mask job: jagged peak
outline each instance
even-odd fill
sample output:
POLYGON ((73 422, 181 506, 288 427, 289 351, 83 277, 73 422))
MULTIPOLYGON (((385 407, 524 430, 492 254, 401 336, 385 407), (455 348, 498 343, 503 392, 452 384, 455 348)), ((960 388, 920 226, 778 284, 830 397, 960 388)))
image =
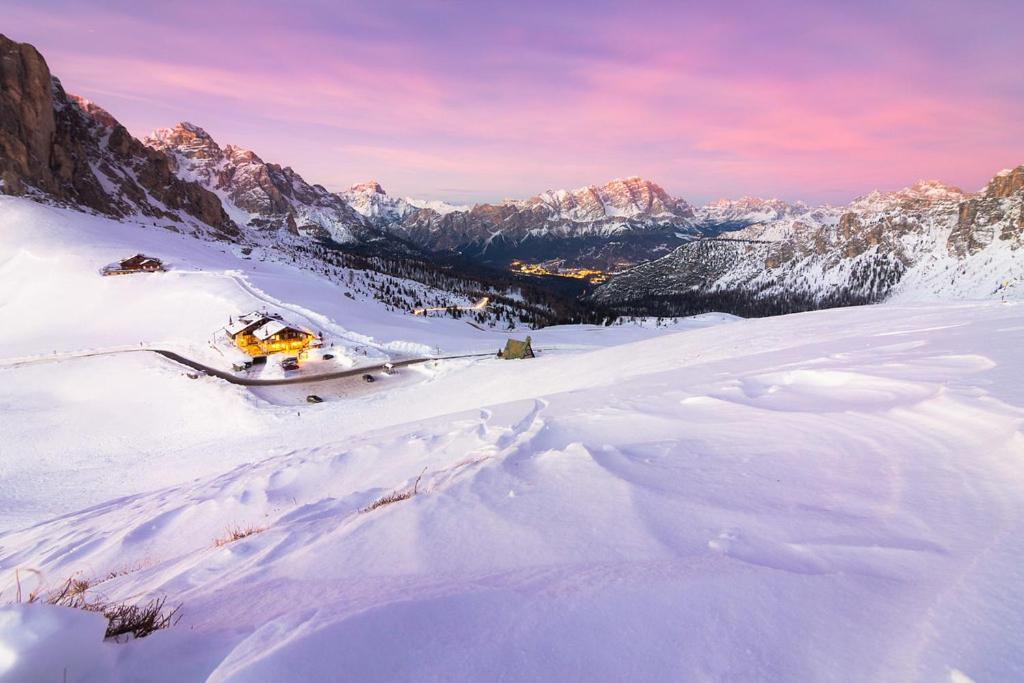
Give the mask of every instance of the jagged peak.
POLYGON ((905 190, 919 194, 929 195, 939 197, 943 197, 951 195, 964 195, 965 193, 962 189, 939 180, 931 180, 923 179, 918 181, 905 190))
POLYGON ((894 191, 886 191, 876 190, 856 198, 851 202, 850 206, 865 208, 873 204, 911 201, 924 202, 947 201, 960 201, 970 196, 960 188, 938 180, 919 180, 910 186, 894 191))
POLYGON ((145 138, 145 142, 153 146, 153 142, 161 146, 179 146, 186 143, 194 143, 199 142, 206 146, 217 146, 211 135, 202 128, 192 123, 183 121, 177 123, 172 127, 157 128, 150 135, 145 138))
MULTIPOLYGON (((237 163, 245 162, 264 163, 263 161, 254 151, 231 144, 224 146, 223 151, 226 157, 237 163)), ((286 168, 285 170, 291 170, 286 168)))
POLYGON ((386 195, 386 193, 381 185, 375 180, 372 180, 355 184, 350 187, 348 191, 352 193, 362 193, 386 195))
POLYGON ((1005 169, 996 174, 983 190, 986 195, 990 197, 1004 198, 1009 196, 1024 189, 1024 164, 1011 169, 1005 169))
POLYGON ((212 141, 212 137, 201 127, 190 122, 183 121, 178 123, 174 126, 174 130, 179 131, 186 131, 200 138, 208 139, 212 141))
POLYGON ((106 128, 113 128, 119 124, 115 118, 107 111, 87 98, 70 93, 66 93, 67 99, 72 102, 84 113, 97 123, 106 128))
MULTIPOLYGON (((655 182, 637 175, 613 179, 601 184, 592 184, 575 188, 571 190, 562 188, 556 189, 548 189, 525 201, 547 197, 564 197, 588 193, 600 194, 614 191, 622 188, 629 189, 643 188, 648 189, 654 193, 667 195, 663 188, 655 182)), ((524 200, 506 199, 502 203, 519 203, 524 200)))
MULTIPOLYGON (((712 200, 705 205, 708 207, 725 207, 741 205, 742 206, 790 206, 789 203, 777 198, 769 198, 750 196, 743 196, 737 199, 724 197, 712 200)), ((801 205, 801 202, 796 202, 795 205, 801 205)))

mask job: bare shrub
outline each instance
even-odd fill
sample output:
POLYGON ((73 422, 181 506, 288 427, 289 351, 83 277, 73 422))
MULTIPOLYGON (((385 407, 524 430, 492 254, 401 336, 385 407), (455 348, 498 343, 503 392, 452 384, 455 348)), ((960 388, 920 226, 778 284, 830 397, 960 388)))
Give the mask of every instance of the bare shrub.
POLYGON ((414 485, 411 489, 399 490, 394 491, 376 500, 368 506, 359 511, 363 514, 394 503, 409 499, 418 493, 418 485, 427 468, 425 468, 416 479, 414 485))
POLYGON ((261 527, 253 525, 228 527, 225 536, 215 539, 214 543, 215 547, 221 547, 231 543, 262 532, 266 530, 266 527, 261 527))
POLYGON ((127 603, 104 605, 101 611, 108 620, 108 626, 106 631, 105 638, 117 638, 124 635, 130 635, 136 638, 142 638, 158 630, 168 628, 178 622, 181 617, 179 613, 181 605, 170 608, 166 607, 166 596, 152 600, 144 605, 132 605, 127 603))
MULTIPOLYGON (((85 579, 73 577, 66 580, 59 589, 43 594, 41 586, 26 596, 22 594, 19 571, 16 570, 17 593, 15 602, 33 603, 40 602, 57 606, 83 610, 102 614, 108 622, 104 638, 117 640, 126 635, 136 638, 143 638, 158 630, 167 628, 179 622, 181 605, 170 607, 166 606, 166 597, 156 598, 142 605, 124 602, 120 603, 106 602, 100 599, 87 600, 86 593, 95 582, 85 579)), ((40 572, 32 570, 37 576, 41 576, 40 572)))

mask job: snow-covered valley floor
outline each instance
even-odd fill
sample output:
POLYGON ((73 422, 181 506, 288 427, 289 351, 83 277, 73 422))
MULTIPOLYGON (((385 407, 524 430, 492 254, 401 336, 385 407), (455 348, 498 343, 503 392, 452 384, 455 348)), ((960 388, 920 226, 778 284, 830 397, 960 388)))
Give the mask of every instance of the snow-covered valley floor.
MULTIPOLYGON (((104 643, 96 615, 40 605, 0 606, 0 679, 121 681, 520 680, 1008 681, 1024 679, 1024 360, 1024 304, 960 303, 866 306, 749 321, 714 316, 665 328, 553 328, 533 335, 553 350, 531 361, 464 360, 405 370, 400 382, 299 408, 208 377, 192 380, 170 361, 143 352, 0 367, 0 591, 11 600, 17 567, 24 583, 117 575, 89 589, 111 602, 163 596, 182 609, 180 623, 141 640, 104 643), (214 542, 235 525, 263 531, 219 547, 214 542), (407 499, 368 509, 391 491, 414 491, 407 499)), ((255 283, 283 303, 303 307, 376 342, 445 340, 451 348, 497 347, 501 337, 452 321, 382 316, 370 302, 333 301, 325 285, 279 268, 255 283)), ((64 337, 45 317, 31 318, 33 288, 12 289, 35 250, 3 244, 0 282, 10 294, 0 308, 32 323, 0 348, 0 358, 30 356, 32 332, 56 350, 64 337)), ((174 237, 146 249, 180 249, 210 271, 231 270, 230 255, 174 237)), ((85 330, 84 346, 115 345, 138 331, 112 313, 85 330)), ((250 302, 210 293, 218 319, 250 302)), ((193 307, 204 289, 158 292, 169 306, 180 296, 193 307)), ((155 315, 144 320, 151 339, 163 328, 155 315)), ((55 255, 71 264, 85 249, 55 255)), ((183 321, 203 331, 215 320, 183 321)), ((138 293, 105 293, 131 303, 138 293)), ((71 240, 58 220, 50 229, 71 240)))

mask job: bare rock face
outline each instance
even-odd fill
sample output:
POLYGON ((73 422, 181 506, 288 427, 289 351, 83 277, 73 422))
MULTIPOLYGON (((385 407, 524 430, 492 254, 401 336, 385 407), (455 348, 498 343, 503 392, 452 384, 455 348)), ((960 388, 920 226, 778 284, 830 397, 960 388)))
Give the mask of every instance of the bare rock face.
POLYGON ((386 193, 382 186, 375 179, 370 181, 356 184, 350 187, 349 192, 356 193, 366 193, 386 196, 386 193))
POLYGON ((330 192, 321 186, 308 183, 292 169, 264 161, 255 152, 230 144, 221 147, 206 131, 192 123, 182 122, 170 128, 158 129, 145 138, 145 144, 155 152, 168 156, 174 173, 183 178, 193 179, 200 185, 225 197, 232 216, 246 227, 259 230, 284 230, 291 234, 338 242, 362 242, 382 238, 381 234, 350 206, 343 197, 330 192))
POLYGON ((56 127, 50 93, 51 77, 45 60, 31 45, 15 43, 0 33, 0 173, 5 179, 4 187, 15 185, 9 179, 30 180, 46 191, 56 191, 57 185, 50 165, 51 143, 56 127))
POLYGON ((1024 164, 1014 169, 999 173, 989 182, 981 196, 963 202, 959 207, 956 227, 951 231, 947 245, 950 254, 961 257, 977 253, 989 245, 997 238, 1011 243, 1014 248, 1019 248, 1024 242, 1024 164))
POLYGON ((985 191, 985 196, 991 198, 1008 198, 1024 190, 1024 164, 1014 169, 1002 172, 993 178, 988 185, 985 191))
POLYGON ((16 43, 0 34, 0 168, 4 193, 32 191, 66 204, 117 217, 139 214, 180 222, 187 215, 221 237, 237 237, 237 228, 226 214, 217 197, 196 184, 179 179, 171 169, 169 158, 139 143, 107 111, 88 101, 66 93, 58 80, 52 77, 43 57, 31 45, 16 43))

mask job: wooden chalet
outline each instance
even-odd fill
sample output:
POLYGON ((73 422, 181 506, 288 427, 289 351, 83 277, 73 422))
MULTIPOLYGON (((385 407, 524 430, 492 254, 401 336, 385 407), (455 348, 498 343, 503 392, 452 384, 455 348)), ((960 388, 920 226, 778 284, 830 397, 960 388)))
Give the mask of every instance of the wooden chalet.
POLYGON ((229 324, 224 330, 237 347, 254 357, 284 352, 297 353, 315 345, 317 338, 312 332, 288 324, 277 314, 254 312, 240 317, 229 324))
POLYGON ((138 273, 143 273, 160 272, 165 270, 162 262, 159 258, 151 257, 140 253, 133 256, 107 266, 102 271, 102 275, 116 275, 138 273))

